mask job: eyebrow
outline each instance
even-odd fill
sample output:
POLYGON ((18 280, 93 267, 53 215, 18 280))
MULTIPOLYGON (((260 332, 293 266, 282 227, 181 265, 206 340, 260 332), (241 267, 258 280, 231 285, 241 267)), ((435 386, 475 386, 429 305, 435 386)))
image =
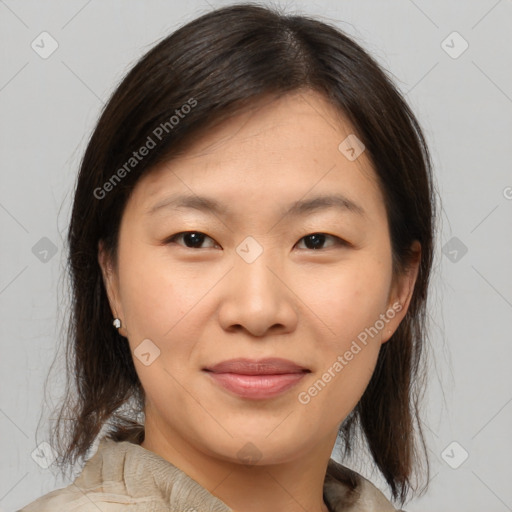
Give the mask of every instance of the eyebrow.
MULTIPOLYGON (((344 212, 355 214, 361 217, 366 217, 366 213, 362 206, 342 194, 330 194, 313 197, 312 199, 294 201, 288 208, 280 211, 280 215, 301 216, 311 212, 334 208, 344 212)), ((149 216, 164 208, 181 209, 192 209, 227 216, 233 215, 227 205, 222 203, 215 199, 196 195, 172 195, 149 208, 146 212, 149 216)))

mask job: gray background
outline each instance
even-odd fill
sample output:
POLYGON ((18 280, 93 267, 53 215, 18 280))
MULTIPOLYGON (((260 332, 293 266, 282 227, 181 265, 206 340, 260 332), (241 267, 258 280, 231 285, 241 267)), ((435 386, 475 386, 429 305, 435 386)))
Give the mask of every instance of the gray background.
MULTIPOLYGON (((431 377, 424 407, 427 440, 432 462, 432 479, 428 494, 405 505, 408 511, 498 512, 512 510, 512 378, 510 373, 512 316, 512 184, 511 160, 512 106, 512 1, 459 1, 322 1, 275 3, 289 10, 312 14, 336 23, 364 46, 392 75, 422 124, 431 148, 442 206, 431 295, 431 377), (462 53, 464 41, 452 32, 456 31, 470 46, 462 53)), ((54 489, 68 484, 37 464, 30 454, 46 439, 44 425, 37 428, 46 394, 47 408, 60 396, 63 366, 57 366, 45 394, 44 383, 61 339, 61 323, 66 313, 66 289, 62 279, 65 259, 63 238, 67 225, 74 180, 83 150, 104 102, 134 61, 168 33, 202 13, 231 2, 192 0, 180 5, 166 1, 28 1, 0 0, 0 143, 1 158, 0 219, 1 237, 0 298, 1 370, 0 407, 0 511, 11 511, 54 489), (39 44, 39 52, 51 49, 49 38, 40 41, 45 30, 59 43, 56 52, 43 59, 30 45, 39 44)), ((382 487, 382 482, 362 458, 355 467, 382 487)))

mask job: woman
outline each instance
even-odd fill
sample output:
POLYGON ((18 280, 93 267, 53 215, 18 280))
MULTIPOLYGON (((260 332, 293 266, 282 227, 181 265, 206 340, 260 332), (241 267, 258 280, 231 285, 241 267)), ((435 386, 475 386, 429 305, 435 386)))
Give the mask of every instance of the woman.
POLYGON ((69 340, 76 391, 70 385, 50 444, 61 454, 57 464, 63 467, 86 458, 79 477, 66 488, 50 492, 21 511, 260 511, 392 511, 396 507, 367 479, 330 458, 337 439, 348 456, 358 439, 365 442, 395 501, 402 507, 412 487, 412 475, 427 461, 418 415, 422 346, 425 341, 425 312, 433 249, 434 205, 430 157, 420 127, 404 100, 374 60, 339 29, 304 16, 289 16, 254 5, 235 5, 210 12, 177 30, 147 53, 125 77, 104 109, 86 150, 78 179, 68 237, 73 306, 69 340))

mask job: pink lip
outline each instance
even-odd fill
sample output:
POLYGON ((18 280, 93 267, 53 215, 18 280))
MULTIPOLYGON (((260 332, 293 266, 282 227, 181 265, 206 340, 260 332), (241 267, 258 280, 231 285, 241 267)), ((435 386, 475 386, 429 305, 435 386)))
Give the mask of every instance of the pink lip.
POLYGON ((271 398, 285 392, 299 382, 310 370, 300 366, 288 360, 277 358, 270 358, 259 360, 252 360, 240 358, 222 362, 211 367, 203 369, 215 382, 231 392, 244 398, 259 399, 271 398))

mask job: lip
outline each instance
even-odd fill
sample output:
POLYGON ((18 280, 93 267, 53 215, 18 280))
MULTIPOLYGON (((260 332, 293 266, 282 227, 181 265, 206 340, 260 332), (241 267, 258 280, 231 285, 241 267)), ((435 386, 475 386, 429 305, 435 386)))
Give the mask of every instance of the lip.
POLYGON ((268 358, 256 360, 245 358, 238 358, 227 360, 203 369, 215 373, 234 373, 244 375, 273 375, 310 372, 308 368, 299 365, 290 360, 279 358, 268 358))
POLYGON ((203 370, 214 382, 230 392, 244 398, 255 399, 268 399, 279 395, 295 386, 310 370, 286 359, 272 358, 257 360, 239 358, 221 362, 203 370))

